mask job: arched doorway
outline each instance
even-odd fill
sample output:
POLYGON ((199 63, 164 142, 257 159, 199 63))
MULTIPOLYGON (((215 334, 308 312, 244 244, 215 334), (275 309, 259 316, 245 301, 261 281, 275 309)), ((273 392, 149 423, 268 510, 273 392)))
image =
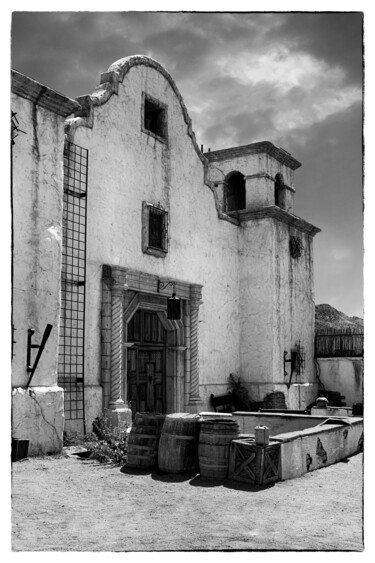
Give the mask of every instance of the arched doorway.
POLYGON ((177 280, 173 282, 174 288, 170 287, 168 280, 146 273, 117 266, 103 265, 102 290, 101 334, 102 347, 101 368, 104 408, 116 412, 128 407, 128 393, 132 392, 132 400, 142 409, 155 409, 167 413, 194 409, 201 400, 199 396, 199 307, 201 303, 202 286, 177 280), (181 300, 181 320, 167 319, 167 299, 174 291, 181 300), (167 281, 166 290, 160 291, 161 284, 167 281), (128 368, 133 372, 129 385, 128 368))
POLYGON ((127 339, 134 344, 127 352, 127 395, 129 405, 133 412, 166 412, 166 356, 167 334, 156 311, 138 309, 128 323, 127 332, 127 339))

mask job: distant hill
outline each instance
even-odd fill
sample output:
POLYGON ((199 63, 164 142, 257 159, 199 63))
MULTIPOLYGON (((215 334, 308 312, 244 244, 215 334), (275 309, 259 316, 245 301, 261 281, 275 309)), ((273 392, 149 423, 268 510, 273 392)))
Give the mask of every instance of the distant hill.
POLYGON ((316 332, 322 329, 332 328, 335 329, 347 329, 351 328, 356 329, 363 329, 363 319, 355 316, 350 317, 339 311, 333 307, 327 304, 321 304, 315 306, 315 330, 316 332))

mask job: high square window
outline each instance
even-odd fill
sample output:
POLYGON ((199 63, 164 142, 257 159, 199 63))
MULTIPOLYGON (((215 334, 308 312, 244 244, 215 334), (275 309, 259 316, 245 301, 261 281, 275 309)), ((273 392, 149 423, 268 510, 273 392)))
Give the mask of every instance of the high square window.
POLYGON ((160 257, 164 257, 168 251, 168 212, 159 205, 154 205, 143 201, 142 216, 142 248, 143 252, 160 257))
POLYGON ((167 141, 167 106, 159 101, 144 93, 143 93, 142 129, 143 131, 156 137, 165 142, 167 141))

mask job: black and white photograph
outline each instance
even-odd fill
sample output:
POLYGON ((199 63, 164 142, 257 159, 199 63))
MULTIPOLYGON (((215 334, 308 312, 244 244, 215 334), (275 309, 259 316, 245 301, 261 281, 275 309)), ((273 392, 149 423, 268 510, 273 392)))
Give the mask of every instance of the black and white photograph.
POLYGON ((331 10, 331 3, 300 11, 280 2, 278 10, 249 5, 154 6, 82 7, 69 4, 14 8, 9 14, 11 134, 9 198, 5 185, 6 234, 10 251, 4 274, 9 280, 9 297, 5 312, 6 374, 11 373, 7 468, 11 482, 8 544, 11 552, 111 553, 182 556, 210 556, 283 552, 346 552, 366 554, 364 465, 364 371, 364 363, 365 265, 371 243, 364 236, 366 200, 364 165, 366 113, 364 109, 367 14, 360 3, 331 10))

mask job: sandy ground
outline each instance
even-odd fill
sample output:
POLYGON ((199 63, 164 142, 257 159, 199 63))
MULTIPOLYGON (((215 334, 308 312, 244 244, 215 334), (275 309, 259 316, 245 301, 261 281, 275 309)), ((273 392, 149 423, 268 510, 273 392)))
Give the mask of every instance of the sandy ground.
POLYGON ((12 551, 147 551, 159 551, 284 550, 359 551, 363 550, 362 533, 362 453, 343 462, 310 473, 300 478, 277 483, 267 488, 251 486, 233 481, 218 483, 205 482, 198 476, 192 477, 160 474, 156 471, 138 471, 112 465, 103 465, 91 460, 82 460, 73 455, 74 449, 66 449, 63 456, 27 459, 12 464, 12 551))

